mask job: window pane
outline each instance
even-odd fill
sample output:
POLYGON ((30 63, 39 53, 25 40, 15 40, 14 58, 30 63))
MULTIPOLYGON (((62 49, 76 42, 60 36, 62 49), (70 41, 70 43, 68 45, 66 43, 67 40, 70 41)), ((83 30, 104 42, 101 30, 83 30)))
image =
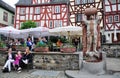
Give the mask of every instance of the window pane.
POLYGON ((35 10, 35 14, 40 14, 40 7, 36 7, 35 10))
POLYGON ((77 14, 76 17, 76 21, 78 22, 82 21, 82 14, 77 14))
POLYGON ((120 0, 118 0, 118 3, 120 3, 120 0))
POLYGON ((5 12, 3 14, 3 20, 7 22, 8 20, 8 14, 9 13, 5 12))
POLYGON ((112 4, 115 4, 116 2, 116 0, 110 0, 112 4))
POLYGON ((55 13, 60 13, 60 6, 55 6, 55 13))
POLYGON ((25 14, 25 8, 20 8, 20 14, 25 14))
POLYGON ((112 16, 108 16, 108 23, 112 23, 113 21, 112 16))
POLYGON ((119 15, 115 15, 114 18, 114 22, 119 22, 119 15))
POLYGON ((50 20, 50 28, 52 28, 53 24, 52 20, 51 22, 50 20))
POLYGON ((75 4, 80 4, 80 0, 75 0, 75 4))
POLYGON ((14 16, 12 16, 12 18, 11 23, 14 24, 14 16))

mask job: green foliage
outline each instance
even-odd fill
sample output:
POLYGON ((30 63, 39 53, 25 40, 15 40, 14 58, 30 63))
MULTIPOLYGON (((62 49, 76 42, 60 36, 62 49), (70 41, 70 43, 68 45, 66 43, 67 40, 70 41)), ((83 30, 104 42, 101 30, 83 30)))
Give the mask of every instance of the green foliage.
POLYGON ((5 48, 6 46, 1 40, 0 43, 0 47, 5 48))
POLYGON ((37 47, 47 47, 47 44, 41 44, 38 42, 36 46, 37 47))
POLYGON ((60 39, 62 43, 68 43, 68 40, 64 37, 57 37, 51 36, 50 39, 51 42, 55 43, 59 40, 57 39, 60 39))
POLYGON ((27 21, 23 23, 22 24, 21 28, 19 29, 23 29, 34 28, 36 27, 36 23, 32 21, 28 20, 30 21, 27 21))

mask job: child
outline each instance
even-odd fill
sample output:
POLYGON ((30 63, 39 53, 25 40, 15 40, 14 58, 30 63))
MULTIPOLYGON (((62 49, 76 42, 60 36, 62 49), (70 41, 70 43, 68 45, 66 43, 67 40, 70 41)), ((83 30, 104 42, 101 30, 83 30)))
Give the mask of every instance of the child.
POLYGON ((15 62, 14 60, 13 65, 15 68, 16 70, 16 65, 18 69, 19 65, 19 62, 22 56, 20 51, 18 51, 18 52, 15 56, 15 62))

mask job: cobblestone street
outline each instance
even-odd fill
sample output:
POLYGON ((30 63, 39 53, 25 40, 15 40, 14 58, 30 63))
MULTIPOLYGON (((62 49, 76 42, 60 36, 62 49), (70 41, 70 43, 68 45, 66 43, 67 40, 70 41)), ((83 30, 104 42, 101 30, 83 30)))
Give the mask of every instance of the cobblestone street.
MULTIPOLYGON (((56 71, 48 70, 50 71, 46 70, 34 69, 31 70, 30 69, 28 73, 26 70, 24 70, 20 73, 18 73, 15 71, 13 71, 9 73, 2 73, 2 71, 0 71, 0 78, 69 78, 65 76, 64 71, 56 71)), ((81 73, 75 78, 120 78, 120 58, 108 58, 106 59, 107 67, 107 73, 103 75, 98 75, 100 76, 96 75, 95 75, 81 71, 77 71, 81 73)), ((74 73, 71 73, 71 71, 68 72, 75 75, 74 73)), ((1 69, 3 67, 1 66, 0 66, 1 69)))

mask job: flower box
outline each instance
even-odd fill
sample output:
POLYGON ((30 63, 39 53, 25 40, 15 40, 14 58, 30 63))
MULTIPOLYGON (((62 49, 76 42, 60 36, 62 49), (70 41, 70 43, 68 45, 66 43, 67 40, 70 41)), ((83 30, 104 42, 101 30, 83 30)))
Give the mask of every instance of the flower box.
POLYGON ((27 47, 18 46, 17 48, 16 46, 16 51, 20 51, 25 52, 26 48, 27 47))
POLYGON ((48 52, 49 51, 49 47, 37 47, 33 49, 35 50, 33 51, 38 52, 48 52))
POLYGON ((0 47, 0 51, 7 51, 7 48, 0 47))
POLYGON ((64 48, 60 48, 60 51, 64 53, 72 53, 76 51, 76 48, 74 47, 66 47, 64 48))

